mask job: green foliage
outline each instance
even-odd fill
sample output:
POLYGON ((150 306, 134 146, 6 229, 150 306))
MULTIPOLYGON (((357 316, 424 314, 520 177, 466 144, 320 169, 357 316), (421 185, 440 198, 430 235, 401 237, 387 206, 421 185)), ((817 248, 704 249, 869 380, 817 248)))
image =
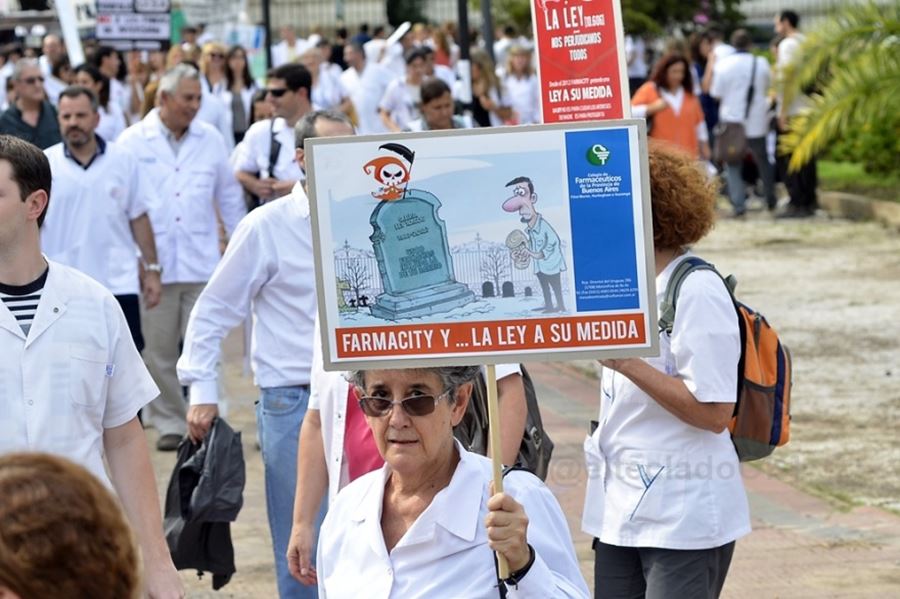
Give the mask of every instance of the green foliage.
POLYGON ((814 89, 808 109, 791 122, 792 131, 783 138, 781 149, 793 153, 789 168, 796 169, 837 142, 844 153, 863 161, 870 172, 896 172, 898 151, 897 140, 900 130, 896 99, 900 96, 900 3, 876 4, 870 0, 867 4, 849 6, 832 16, 808 36, 801 48, 801 57, 783 73, 785 104, 789 103, 805 90, 814 89))

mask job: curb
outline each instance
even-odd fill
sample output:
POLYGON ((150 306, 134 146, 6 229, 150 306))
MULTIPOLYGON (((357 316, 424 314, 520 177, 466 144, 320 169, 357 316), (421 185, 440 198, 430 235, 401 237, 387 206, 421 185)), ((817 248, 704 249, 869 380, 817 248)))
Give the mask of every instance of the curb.
POLYGON ((820 206, 832 216, 858 221, 877 221, 896 231, 900 231, 900 203, 872 199, 867 197, 843 192, 819 190, 818 199, 820 206))

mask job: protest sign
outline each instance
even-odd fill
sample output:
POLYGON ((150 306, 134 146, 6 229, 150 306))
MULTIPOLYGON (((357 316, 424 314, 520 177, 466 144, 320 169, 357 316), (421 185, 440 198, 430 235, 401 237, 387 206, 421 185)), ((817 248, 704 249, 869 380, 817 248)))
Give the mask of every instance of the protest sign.
POLYGON ((601 357, 648 356, 657 353, 656 316, 645 131, 642 119, 599 123, 420 133, 405 135, 310 139, 306 148, 325 369, 423 366, 446 364, 477 364, 601 357))
POLYGON ((119 50, 167 50, 170 44, 171 0, 97 0, 96 35, 98 40, 119 50))
POLYGON ((631 117, 621 11, 619 0, 532 0, 532 15, 543 122, 547 123, 617 119, 631 117))

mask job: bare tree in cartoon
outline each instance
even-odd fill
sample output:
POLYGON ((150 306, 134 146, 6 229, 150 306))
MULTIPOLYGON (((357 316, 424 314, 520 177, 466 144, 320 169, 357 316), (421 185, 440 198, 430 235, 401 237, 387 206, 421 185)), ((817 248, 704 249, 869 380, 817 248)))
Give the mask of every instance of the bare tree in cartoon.
POLYGON ((350 290, 352 290, 355 296, 355 304, 359 307, 361 293, 367 286, 369 275, 368 269, 362 259, 358 258, 354 258, 346 261, 343 274, 343 278, 349 285, 350 290))
POLYGON ((498 294, 501 286, 501 279, 508 277, 508 253, 503 247, 497 246, 492 246, 486 251, 480 267, 482 276, 489 280, 493 281, 494 287, 498 294))

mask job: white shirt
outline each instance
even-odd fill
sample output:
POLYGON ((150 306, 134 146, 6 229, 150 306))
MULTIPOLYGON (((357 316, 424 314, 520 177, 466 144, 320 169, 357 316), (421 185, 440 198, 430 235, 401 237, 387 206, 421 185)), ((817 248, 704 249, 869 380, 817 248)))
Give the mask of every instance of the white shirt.
POLYGON ((420 87, 407 84, 405 77, 396 79, 389 83, 379 104, 379 109, 386 110, 401 130, 408 128, 410 122, 421 116, 419 107, 421 100, 420 87))
MULTIPOLYGON (((605 543, 621 546, 678 549, 706 549, 721 546, 750 532, 749 510, 737 456, 727 430, 717 434, 686 424, 646 394, 624 376, 604 368, 601 383, 602 395, 598 429, 585 441, 586 463, 589 472, 582 529, 605 543)), ((711 271, 697 271, 686 278, 679 293, 678 306, 671 337, 660 333, 660 356, 644 360, 658 370, 680 378, 699 402, 735 402, 740 344, 737 313, 721 279, 711 271)), ((676 259, 656 278, 657 302, 662 301, 669 278, 682 259, 676 259)))
POLYGON ((539 91, 539 85, 536 75, 532 75, 520 78, 509 74, 502 78, 503 85, 507 92, 507 98, 511 107, 518 116, 518 124, 536 124, 541 122, 539 91))
POLYGON ((786 37, 780 42, 777 48, 777 55, 776 70, 778 74, 777 98, 779 106, 779 110, 788 116, 793 116, 801 112, 808 104, 808 98, 802 94, 798 94, 787 111, 782 109, 783 101, 783 88, 785 84, 783 80, 786 67, 799 58, 801 46, 805 38, 801 33, 795 33, 786 37))
POLYGON ((718 42, 720 43, 715 44, 712 50, 712 53, 715 61, 718 61, 736 52, 735 48, 729 44, 722 42, 718 42))
POLYGON ((321 348, 319 323, 316 319, 313 337, 313 353, 311 373, 310 394, 308 405, 308 410, 316 410, 320 412, 321 433, 328 478, 328 505, 332 505, 339 491, 345 487, 349 481, 349 472, 344 453, 344 440, 346 429, 346 414, 349 388, 349 384, 345 377, 346 372, 324 371, 321 348))
POLYGON ((311 91, 311 99, 313 106, 317 109, 332 109, 338 106, 348 94, 344 88, 339 75, 337 75, 329 68, 330 64, 322 63, 320 65, 317 79, 311 91))
MULTIPOLYGON (((340 492, 330 508, 320 531, 316 564, 320 599, 438 597, 476 599, 498 597, 497 575, 484 524, 491 477, 491 460, 466 451, 456 442, 460 459, 449 485, 439 492, 389 554, 385 546, 381 523, 384 488, 391 469, 388 464, 355 480, 340 492)), ((564 515, 555 497, 540 480, 527 472, 513 471, 504 478, 504 490, 523 506, 528 518, 528 541, 535 551, 535 562, 517 587, 510 587, 508 597, 542 599, 590 596, 580 569, 564 515)))
POLYGON ((292 49, 286 40, 281 40, 278 44, 271 46, 272 62, 272 67, 276 68, 284 64, 291 62, 295 62, 297 58, 301 56, 310 46, 306 40, 302 38, 297 38, 292 49))
POLYGON ((147 212, 153 186, 147 182, 142 183, 137 160, 131 153, 113 142, 106 142, 105 151, 97 154, 86 169, 66 154, 64 143, 59 143, 45 150, 52 172, 52 200, 49 204, 41 232, 42 249, 49 258, 81 271, 94 279, 115 295, 139 294, 138 254, 129 222, 147 212))
POLYGON ((247 211, 242 191, 228 165, 228 159, 220 133, 207 124, 194 119, 182 137, 178 154, 174 153, 156 108, 140 122, 127 129, 119 138, 119 144, 128 149, 137 157, 142 180, 150 181, 157 191, 149 205, 149 214, 154 232, 159 260, 163 268, 162 283, 195 283, 208 281, 220 258, 217 213, 225 224, 226 233, 230 236, 247 211))
POLYGON ((221 135, 225 150, 229 155, 234 148, 234 139, 232 121, 232 117, 230 106, 226 106, 221 97, 210 91, 207 85, 201 83, 201 100, 200 107, 196 115, 194 120, 204 122, 209 124, 219 131, 221 135))
MULTIPOLYGON (((48 99, 55 108, 58 104, 60 93, 69 85, 64 82, 50 75, 48 73, 45 77, 44 88, 48 99)), ((5 84, 5 81, 0 81, 1 82, 5 84)))
POLYGON ((273 127, 271 119, 260 120, 249 127, 242 142, 235 148, 230 159, 231 167, 235 173, 239 171, 260 174, 260 178, 272 177, 282 181, 301 181, 306 179, 296 159, 294 131, 283 118, 277 117, 273 127), (280 144, 278 156, 273 169, 269 172, 270 153, 273 133, 275 138, 280 144))
POLYGON ((728 56, 714 64, 710 95, 720 100, 719 111, 719 121, 734 123, 744 123, 747 138, 760 138, 765 136, 769 130, 768 105, 767 94, 770 82, 770 69, 767 61, 760 57, 756 57, 747 52, 738 52, 728 56), (744 117, 747 104, 747 97, 754 60, 755 61, 754 90, 746 121, 744 117))
POLYGON ((627 61, 627 73, 630 78, 646 78, 648 74, 648 67, 646 61, 646 47, 643 38, 627 35, 624 42, 627 61))
POLYGON ((118 104, 123 113, 128 110, 130 99, 130 90, 122 82, 115 78, 110 78, 110 102, 118 104))
POLYGON ((393 76, 387 69, 375 62, 367 62, 361 74, 351 66, 341 74, 342 85, 347 91, 356 112, 358 120, 357 134, 362 135, 388 132, 380 118, 378 111, 378 104, 393 76))
POLYGON ((99 136, 108 141, 115 141, 127 127, 126 118, 120 106, 114 102, 110 101, 108 105, 108 110, 100 105, 98 111, 100 115, 100 120, 95 132, 99 136))
POLYGON ((65 457, 85 467, 109 486, 103 463, 103 431, 123 425, 136 417, 138 410, 156 397, 159 392, 136 350, 125 318, 117 302, 109 292, 90 278, 66 266, 49 261, 49 272, 32 326, 27 338, 6 306, 0 304, 0 453, 16 451, 44 451, 65 457))
POLYGON ((316 308, 314 263, 308 198, 298 182, 291 194, 252 211, 237 228, 222 259, 194 306, 186 330, 183 353, 177 364, 178 380, 190 387, 190 404, 217 403, 216 368, 220 353, 220 342, 231 329, 238 325, 252 312, 253 330, 251 345, 251 361, 257 385, 261 388, 308 384, 314 343, 313 331, 316 308))

